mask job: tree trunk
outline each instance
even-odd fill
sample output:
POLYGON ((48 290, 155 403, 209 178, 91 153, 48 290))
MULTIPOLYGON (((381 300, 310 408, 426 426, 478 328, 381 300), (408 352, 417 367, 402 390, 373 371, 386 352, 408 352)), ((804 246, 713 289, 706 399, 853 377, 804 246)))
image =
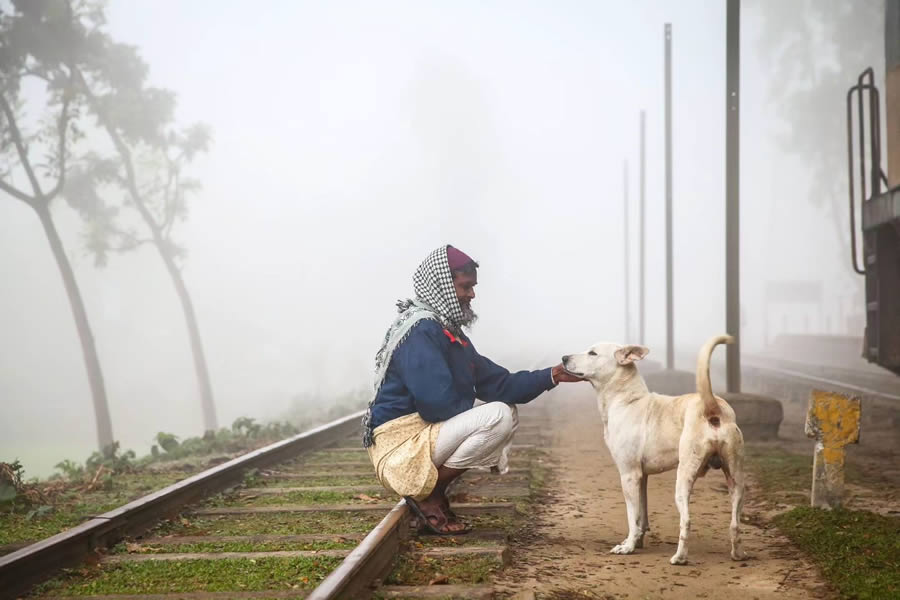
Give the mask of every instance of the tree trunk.
POLYGON ((201 402, 205 431, 218 429, 214 400, 198 325, 190 297, 179 270, 163 236, 161 229, 146 206, 139 191, 129 148, 119 134, 103 108, 97 101, 81 72, 75 68, 73 75, 83 88, 122 159, 126 172, 126 178, 130 193, 137 209, 152 234, 153 241, 159 251, 174 284, 183 308, 191 344, 195 368, 201 393, 201 402))
POLYGON ((114 439, 103 376, 90 326, 81 295, 70 264, 65 253, 63 246, 52 220, 48 205, 40 200, 36 200, 32 205, 39 216, 61 274, 75 321, 80 340, 93 400, 98 443, 101 451, 112 443, 114 439))
POLYGON ((206 361, 196 316, 190 296, 179 269, 165 244, 164 240, 158 239, 156 228, 151 226, 154 233, 154 242, 171 277, 182 306, 189 335, 193 356, 195 369, 200 387, 204 429, 208 431, 218 429, 216 410, 206 361))

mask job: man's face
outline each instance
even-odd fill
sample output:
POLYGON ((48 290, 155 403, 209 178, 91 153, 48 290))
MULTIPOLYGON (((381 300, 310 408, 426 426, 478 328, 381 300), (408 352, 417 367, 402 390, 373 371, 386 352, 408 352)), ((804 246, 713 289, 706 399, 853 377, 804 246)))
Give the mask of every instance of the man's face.
POLYGON ((477 273, 468 273, 456 272, 453 277, 454 286, 457 297, 464 316, 463 326, 471 326, 477 319, 477 315, 471 307, 471 302, 475 297, 475 291, 474 289, 477 284, 477 273))
POLYGON ((454 286, 461 307, 468 307, 475 296, 475 291, 474 289, 477 284, 477 272, 473 274, 458 272, 454 274, 454 286))

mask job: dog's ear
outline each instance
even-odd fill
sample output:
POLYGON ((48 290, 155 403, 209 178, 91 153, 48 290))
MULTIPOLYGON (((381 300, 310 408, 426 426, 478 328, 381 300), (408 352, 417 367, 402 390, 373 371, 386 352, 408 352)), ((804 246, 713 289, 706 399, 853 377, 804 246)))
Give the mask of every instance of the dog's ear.
POLYGON ((619 365, 624 365, 633 364, 635 361, 643 359, 649 352, 649 348, 639 345, 626 345, 616 351, 614 355, 619 365))

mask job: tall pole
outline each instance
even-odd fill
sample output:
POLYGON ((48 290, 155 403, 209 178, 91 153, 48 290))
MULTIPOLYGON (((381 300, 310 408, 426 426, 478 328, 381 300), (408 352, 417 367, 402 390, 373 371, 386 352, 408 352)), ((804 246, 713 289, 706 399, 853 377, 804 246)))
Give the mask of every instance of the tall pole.
POLYGON ((646 343, 645 338, 645 111, 640 111, 640 210, 639 219, 640 223, 639 232, 639 326, 639 342, 642 346, 646 343))
POLYGON ((667 346, 666 365, 668 370, 674 369, 674 355, 673 334, 674 330, 673 313, 673 274, 672 241, 672 139, 671 116, 671 24, 665 23, 665 34, 665 174, 666 196, 666 332, 667 346))
POLYGON ((625 294, 624 300, 625 310, 625 343, 631 343, 630 314, 630 279, 629 275, 630 267, 630 253, 629 216, 628 181, 628 162, 625 161, 623 167, 623 180, 624 200, 623 204, 624 224, 624 272, 625 294))
POLYGON ((735 343, 727 346, 726 364, 727 374, 727 391, 734 393, 740 392, 741 386, 740 357, 740 288, 739 167, 740 150, 739 139, 740 131, 739 110, 740 66, 740 0, 727 0, 727 19, 726 134, 726 331, 735 338, 735 343))

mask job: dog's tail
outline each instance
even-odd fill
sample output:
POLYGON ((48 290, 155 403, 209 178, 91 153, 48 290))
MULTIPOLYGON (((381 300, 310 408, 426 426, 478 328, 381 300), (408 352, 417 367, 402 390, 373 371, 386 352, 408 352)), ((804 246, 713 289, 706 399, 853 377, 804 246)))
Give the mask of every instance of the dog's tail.
POLYGON ((712 352, 716 346, 723 343, 727 344, 731 344, 735 341, 733 337, 729 335, 721 335, 712 338, 706 342, 700 350, 698 355, 696 377, 696 383, 697 391, 703 400, 704 408, 704 416, 710 420, 710 424, 717 426, 720 409, 711 389, 709 370, 709 365, 712 352))

